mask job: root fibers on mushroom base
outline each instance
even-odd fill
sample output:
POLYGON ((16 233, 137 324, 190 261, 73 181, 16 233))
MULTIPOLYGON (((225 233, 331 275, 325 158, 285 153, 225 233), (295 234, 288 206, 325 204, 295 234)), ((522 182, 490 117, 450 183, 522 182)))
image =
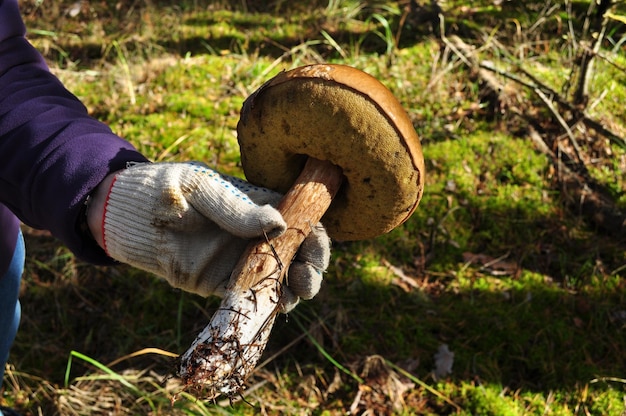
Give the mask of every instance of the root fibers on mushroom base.
POLYGON ((248 294, 231 292, 223 302, 223 307, 216 312, 211 321, 199 335, 181 359, 179 374, 187 388, 199 391, 202 396, 210 399, 223 394, 231 397, 240 394, 244 387, 244 383, 255 367, 263 352, 267 343, 276 314, 279 310, 280 288, 277 278, 273 277, 259 284, 265 286, 248 289, 248 294))

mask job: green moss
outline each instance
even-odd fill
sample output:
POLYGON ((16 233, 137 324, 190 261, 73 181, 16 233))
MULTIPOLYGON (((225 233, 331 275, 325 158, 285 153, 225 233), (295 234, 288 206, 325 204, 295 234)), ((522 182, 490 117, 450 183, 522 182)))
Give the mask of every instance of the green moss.
POLYGON ((464 405, 462 414, 468 415, 503 416, 514 416, 523 414, 523 411, 519 404, 512 398, 502 393, 502 387, 497 385, 487 386, 476 386, 472 384, 463 384, 460 390, 460 394, 464 405))

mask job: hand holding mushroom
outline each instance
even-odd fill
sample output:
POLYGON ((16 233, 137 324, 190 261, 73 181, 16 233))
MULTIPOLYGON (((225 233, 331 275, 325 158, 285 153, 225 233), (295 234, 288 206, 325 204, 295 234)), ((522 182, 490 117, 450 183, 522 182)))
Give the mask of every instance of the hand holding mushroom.
POLYGON ((251 183, 286 193, 277 207, 288 225, 285 233, 269 242, 260 239, 250 244, 234 270, 221 305, 208 324, 181 358, 179 373, 185 384, 210 398, 220 394, 235 395, 240 393, 264 350, 276 313, 282 310, 283 281, 290 268, 289 263, 315 224, 322 219, 330 236, 340 240, 366 239, 388 232, 408 219, 416 208, 423 192, 424 164, 420 142, 408 116, 391 92, 373 77, 348 66, 319 64, 302 67, 281 73, 263 85, 245 101, 238 126, 238 135, 244 172, 251 183))
MULTIPOLYGON (((287 225, 279 212, 273 207, 281 198, 280 194, 233 177, 221 174, 200 163, 150 163, 133 165, 114 175, 97 189, 88 213, 88 219, 96 239, 111 258, 164 277, 172 286, 205 296, 212 294, 223 296, 232 270, 251 238, 271 238, 284 234, 287 225)), ((330 254, 329 238, 319 224, 299 252, 290 273, 290 285, 283 295, 286 310, 294 307, 299 298, 310 299, 318 292, 322 279, 322 273, 328 265, 330 254)))

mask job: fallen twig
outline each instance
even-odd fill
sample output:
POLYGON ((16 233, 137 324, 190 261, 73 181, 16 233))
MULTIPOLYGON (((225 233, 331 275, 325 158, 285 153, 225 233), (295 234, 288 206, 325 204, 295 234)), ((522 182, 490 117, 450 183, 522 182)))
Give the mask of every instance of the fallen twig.
POLYGON ((575 151, 578 160, 582 162, 582 152, 574 135, 569 125, 561 115, 558 110, 553 104, 552 100, 551 100, 545 95, 541 89, 535 87, 534 91, 537 96, 539 96, 546 106, 552 113, 555 118, 566 132, 575 151))
POLYGON ((540 151, 550 157, 553 162, 557 167, 561 192, 567 205, 575 209, 581 214, 590 219, 591 222, 608 234, 623 237, 626 230, 626 214, 617 208, 612 200, 601 192, 597 192, 591 188, 585 179, 580 175, 574 172, 553 153, 545 144, 544 140, 541 136, 532 126, 528 126, 529 137, 540 151))
POLYGON ((482 61, 478 63, 481 69, 487 70, 495 73, 520 85, 533 91, 539 90, 544 94, 550 96, 552 101, 556 103, 570 113, 573 120, 571 124, 572 127, 581 122, 588 128, 595 130, 598 134, 608 139, 613 143, 626 150, 626 139, 606 127, 601 123, 585 114, 583 110, 569 102, 556 91, 539 80, 532 74, 523 68, 519 63, 513 62, 515 71, 521 72, 528 80, 516 75, 513 73, 499 68, 489 62, 482 61))
POLYGON ((583 115, 580 108, 562 98, 556 92, 544 85, 525 71, 522 72, 531 80, 526 81, 491 64, 477 59, 474 49, 457 37, 444 38, 444 43, 455 53, 463 55, 459 58, 483 81, 483 87, 491 91, 498 101, 495 106, 503 112, 518 115, 525 123, 526 131, 538 150, 547 155, 557 168, 558 180, 565 203, 583 215, 599 228, 610 235, 623 236, 626 229, 626 214, 617 208, 615 203, 606 191, 591 179, 583 162, 581 149, 570 126, 582 120, 587 125, 626 148, 626 140, 605 129, 600 123, 583 115), (572 170, 562 159, 566 158, 573 159, 559 148, 558 154, 551 149, 552 141, 542 136, 534 125, 539 126, 531 110, 535 108, 531 104, 522 102, 515 88, 508 86, 493 75, 494 73, 503 76, 519 85, 529 89, 539 97, 553 115, 560 128, 566 132, 577 155, 577 171, 572 170), (570 113, 570 122, 566 120, 554 105, 555 101, 570 113))

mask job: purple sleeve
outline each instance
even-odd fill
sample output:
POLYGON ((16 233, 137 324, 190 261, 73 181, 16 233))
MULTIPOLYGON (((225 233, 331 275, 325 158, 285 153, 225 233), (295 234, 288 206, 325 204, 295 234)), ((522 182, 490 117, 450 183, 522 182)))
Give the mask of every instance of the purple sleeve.
POLYGON ((46 229, 62 241, 80 258, 96 263, 105 263, 109 261, 101 249, 79 230, 80 218, 85 199, 108 173, 124 168, 128 161, 148 161, 131 144, 115 135, 106 125, 89 116, 86 109, 78 99, 64 88, 60 81, 50 73, 42 57, 25 38, 24 25, 19 14, 16 0, 0 0, 0 201, 25 223, 36 228, 46 229))

